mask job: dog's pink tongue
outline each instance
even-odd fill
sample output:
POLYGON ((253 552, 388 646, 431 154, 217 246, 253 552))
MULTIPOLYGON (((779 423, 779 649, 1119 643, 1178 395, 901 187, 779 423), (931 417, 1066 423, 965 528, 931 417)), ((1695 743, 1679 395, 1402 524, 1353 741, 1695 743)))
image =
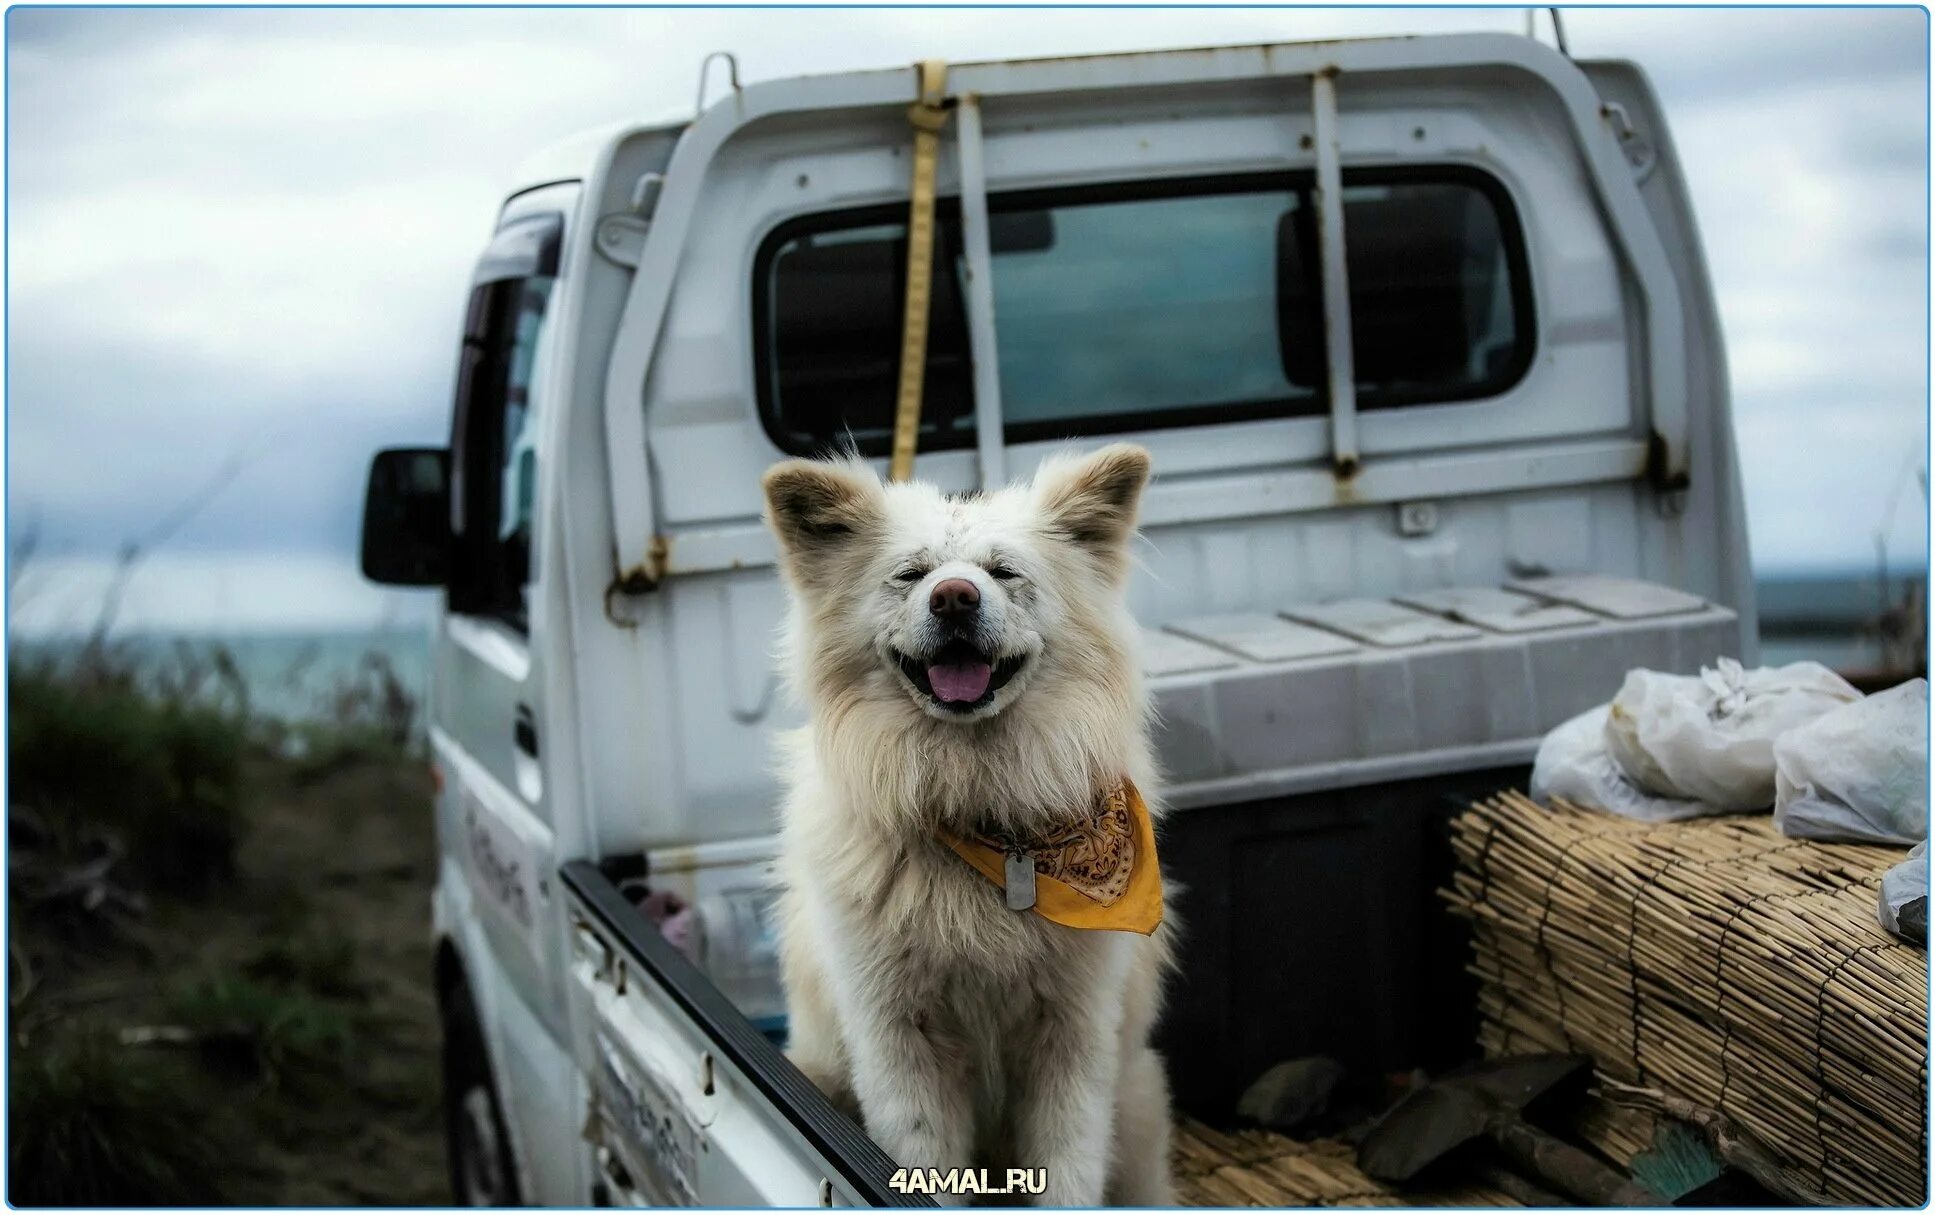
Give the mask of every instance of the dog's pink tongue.
POLYGON ((991 680, 992 669, 989 663, 979 661, 956 664, 936 664, 928 667, 927 674, 934 693, 941 701, 954 703, 978 701, 985 693, 991 680))

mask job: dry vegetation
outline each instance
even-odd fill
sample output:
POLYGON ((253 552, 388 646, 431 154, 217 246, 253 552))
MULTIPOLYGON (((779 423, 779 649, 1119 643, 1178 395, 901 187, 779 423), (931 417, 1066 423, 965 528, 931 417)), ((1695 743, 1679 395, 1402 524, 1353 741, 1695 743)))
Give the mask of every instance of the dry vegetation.
POLYGON ((448 1199, 438 1102, 437 1043, 427 919, 435 850, 429 784, 413 738, 415 702, 378 655, 334 691, 326 721, 287 724, 254 716, 233 662, 219 649, 145 663, 98 642, 65 661, 17 661, 9 668, 9 1201, 18 1205, 445 1203, 448 1199))
MULTIPOLYGON (((1493 1057, 1532 1051, 1582 1051, 1593 1056, 1611 1099, 1682 1118, 1745 1149, 1739 1161, 1759 1167, 1761 1184, 1795 1202, 1915 1206, 1927 1195, 1927 953, 1892 938, 1876 922, 1877 887, 1881 874, 1903 857, 1898 848, 1787 839, 1761 814, 1648 825, 1556 802, 1550 810, 1508 791, 1474 807, 1455 822, 1455 846, 1462 863, 1448 901, 1474 924, 1482 1044, 1493 1057)), ((1652 1137, 1651 1118, 1607 1122, 1601 1142, 1615 1158, 1628 1159, 1652 1137)))

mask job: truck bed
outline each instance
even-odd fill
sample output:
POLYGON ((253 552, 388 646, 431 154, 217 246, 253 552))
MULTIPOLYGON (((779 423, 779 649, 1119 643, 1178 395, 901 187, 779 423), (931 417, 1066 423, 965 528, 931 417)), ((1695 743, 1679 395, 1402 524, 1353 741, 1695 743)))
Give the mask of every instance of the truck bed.
MULTIPOLYGON (((579 949, 599 973, 611 972, 620 954, 629 964, 616 966, 616 988, 601 998, 642 1011, 639 1001, 668 999, 693 1019, 721 1069, 733 1069, 738 1077, 722 1077, 721 1090, 768 1105, 785 1135, 799 1137, 793 1152, 811 1151, 828 1179, 838 1179, 849 1201, 878 1205, 928 1205, 929 1199, 892 1188, 893 1163, 783 1059, 771 1039, 658 931, 634 900, 645 867, 641 856, 594 864, 574 861, 561 874, 573 897, 579 949), (652 983, 627 982, 623 976, 629 968, 652 983)), ((1356 1168, 1353 1147, 1339 1139, 1299 1140, 1261 1129, 1219 1131, 1187 1114, 1177 1115, 1171 1158, 1179 1204, 1206 1207, 1257 1206, 1448 1206, 1497 1207, 1521 1205, 1504 1193, 1484 1186, 1395 1188, 1373 1181, 1356 1168)), ((652 1091, 620 1072, 600 1073, 591 1124, 612 1161, 627 1161, 634 1178, 648 1160, 661 1159, 650 1147, 662 1139, 626 1135, 641 1095, 652 1091)), ((634 1015, 611 1011, 598 1038, 612 1048, 642 1045, 634 1015)), ((684 1173, 690 1181, 721 1152, 700 1150, 714 1136, 694 1125, 684 1173)), ((703 1191, 679 1188, 654 1200, 687 1203, 703 1198, 703 1191)), ((680 1103, 660 1093, 655 1120, 680 1103)))

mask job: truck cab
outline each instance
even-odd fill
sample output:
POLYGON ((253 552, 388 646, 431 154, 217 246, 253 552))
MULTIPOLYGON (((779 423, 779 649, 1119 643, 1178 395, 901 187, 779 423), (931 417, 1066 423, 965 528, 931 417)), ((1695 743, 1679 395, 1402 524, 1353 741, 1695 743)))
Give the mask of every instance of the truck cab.
MULTIPOLYGON (((1379 1072, 1442 1065, 1473 1051, 1467 942, 1433 894, 1450 862, 1442 825, 1461 797, 1521 780, 1542 733, 1602 699, 1630 666, 1689 672, 1718 655, 1754 658, 1752 585, 1720 330, 1687 194, 1658 101, 1635 65, 1576 61, 1527 37, 1460 35, 949 65, 938 158, 915 476, 960 493, 1024 478, 1052 450, 1130 438, 1153 453, 1131 602, 1142 628, 1170 806, 1162 843, 1188 939, 1160 1034, 1179 1111, 1226 1123, 1246 1082, 1277 1060, 1316 1053, 1379 1072)), ((879 1149, 784 1060, 785 1013, 766 925, 778 786, 770 736, 798 721, 770 657, 783 603, 758 482, 773 461, 848 447, 886 467, 899 380, 919 71, 909 67, 734 86, 697 115, 601 130, 534 159, 503 202, 468 289, 449 444, 378 455, 366 507, 363 567, 378 582, 439 588, 429 713, 441 851, 434 905, 454 1178, 460 1202, 916 1205, 879 1149)))

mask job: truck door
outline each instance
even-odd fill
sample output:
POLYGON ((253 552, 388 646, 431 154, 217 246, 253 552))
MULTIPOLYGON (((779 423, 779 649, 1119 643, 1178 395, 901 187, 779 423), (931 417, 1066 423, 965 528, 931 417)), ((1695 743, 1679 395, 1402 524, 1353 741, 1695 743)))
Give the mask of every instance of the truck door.
POLYGON ((577 185, 560 185, 514 197, 473 276, 457 378, 450 460, 452 548, 447 580, 447 611, 435 642, 431 744, 445 783, 439 806, 445 882, 463 890, 464 961, 481 1017, 525 1198, 554 1202, 583 1192, 578 1162, 544 1142, 549 1128, 567 1124, 577 1108, 566 1050, 568 1017, 562 1001, 561 912, 555 885, 556 847, 544 765, 543 631, 538 587, 554 555, 540 551, 537 435, 553 379, 554 301, 566 226, 578 195, 577 185))

